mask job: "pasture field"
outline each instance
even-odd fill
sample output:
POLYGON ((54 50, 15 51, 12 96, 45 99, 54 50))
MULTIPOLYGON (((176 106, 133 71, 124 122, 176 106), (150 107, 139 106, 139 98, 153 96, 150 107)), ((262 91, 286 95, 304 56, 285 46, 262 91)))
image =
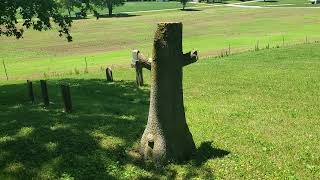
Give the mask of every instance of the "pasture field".
POLYGON ((192 178, 211 179, 320 179, 319 119, 320 115, 320 48, 319 44, 305 44, 236 54, 222 58, 207 58, 184 68, 184 94, 187 120, 198 149, 197 157, 183 164, 172 164, 164 168, 155 168, 149 165, 144 165, 130 156, 130 150, 137 145, 146 124, 149 102, 149 74, 145 71, 146 87, 137 88, 134 81, 134 70, 127 68, 114 68, 116 82, 109 83, 104 80, 104 72, 68 76, 49 80, 50 107, 45 109, 40 102, 39 84, 35 84, 37 102, 33 105, 27 102, 24 81, 11 81, 0 86, 0 179, 143 179, 162 179, 167 178, 188 179, 192 178), (62 113, 59 87, 59 83, 68 83, 71 87, 74 110, 70 115, 62 113))
MULTIPOLYGON (((307 36, 308 41, 315 41, 320 39, 318 31, 320 27, 319 20, 319 10, 317 9, 256 9, 250 9, 226 7, 213 7, 209 8, 199 8, 198 11, 182 11, 178 10, 152 13, 132 13, 131 17, 115 18, 101 18, 100 20, 90 19, 74 21, 72 32, 75 42, 69 43, 65 40, 58 37, 58 33, 54 30, 43 32, 27 31, 23 40, 17 40, 10 38, 0 37, 0 48, 1 60, 5 60, 8 70, 9 79, 14 80, 26 80, 27 78, 36 79, 61 75, 70 74, 78 70, 83 71, 85 64, 84 59, 87 58, 90 72, 96 72, 108 65, 112 65, 124 67, 129 65, 131 58, 131 49, 140 49, 146 56, 151 56, 154 31, 156 28, 156 23, 162 21, 182 21, 184 25, 184 50, 188 51, 195 48, 199 50, 201 57, 220 55, 221 51, 227 50, 230 43, 232 52, 245 51, 249 49, 253 49, 258 42, 260 47, 266 47, 269 43, 271 47, 278 46, 282 46, 284 37, 285 45, 304 42, 307 36)), ((4 80, 5 78, 2 65, 0 68, 0 79, 4 80)))

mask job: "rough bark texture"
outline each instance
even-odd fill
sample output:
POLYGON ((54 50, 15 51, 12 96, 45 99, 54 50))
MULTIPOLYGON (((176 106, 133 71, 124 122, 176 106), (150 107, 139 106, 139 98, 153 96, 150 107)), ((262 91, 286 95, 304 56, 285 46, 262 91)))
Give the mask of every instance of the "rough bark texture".
POLYGON ((182 23, 160 23, 156 32, 154 42, 153 58, 151 65, 151 74, 152 78, 151 83, 150 107, 149 112, 148 123, 141 140, 140 148, 140 152, 146 160, 151 160, 156 164, 161 165, 171 161, 182 161, 187 160, 192 156, 196 149, 193 139, 186 122, 183 99, 182 76, 182 67, 186 64, 184 60, 191 61, 191 58, 187 59, 184 57, 182 49, 182 23))

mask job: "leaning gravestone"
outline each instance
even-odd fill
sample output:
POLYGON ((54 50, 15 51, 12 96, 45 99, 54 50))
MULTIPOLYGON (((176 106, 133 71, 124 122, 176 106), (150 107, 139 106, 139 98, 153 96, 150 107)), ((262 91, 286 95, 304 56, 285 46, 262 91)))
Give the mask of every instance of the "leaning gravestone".
POLYGON ((191 53, 183 54, 182 43, 182 23, 159 23, 158 28, 155 34, 153 52, 153 56, 151 64, 151 90, 149 116, 147 126, 143 134, 140 144, 140 152, 145 160, 150 160, 156 164, 160 165, 172 161, 183 161, 189 159, 195 152, 196 148, 193 139, 186 122, 183 99, 183 92, 182 83, 183 73, 182 68, 187 65, 197 61, 198 59, 197 52, 191 53))

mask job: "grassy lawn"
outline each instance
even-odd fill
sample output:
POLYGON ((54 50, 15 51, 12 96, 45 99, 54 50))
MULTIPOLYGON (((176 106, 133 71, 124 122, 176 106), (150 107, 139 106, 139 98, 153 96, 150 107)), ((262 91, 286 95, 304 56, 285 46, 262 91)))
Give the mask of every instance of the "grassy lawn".
MULTIPOLYGON (((320 179, 319 119, 320 115, 320 47, 318 43, 281 48, 242 53, 223 58, 214 58, 204 59, 193 65, 186 67, 184 71, 184 91, 187 120, 198 149, 198 155, 192 160, 183 164, 172 164, 164 168, 154 168, 136 161, 128 155, 129 150, 138 143, 146 124, 149 101, 149 85, 137 89, 134 80, 134 71, 129 68, 114 68, 115 83, 106 83, 103 72, 68 76, 58 79, 49 80, 49 92, 52 104, 45 110, 40 103, 39 83, 35 85, 37 103, 32 105, 26 101, 26 88, 22 81, 1 82, 0 91, 0 179, 60 179, 104 179, 181 178, 188 179, 195 177, 202 179, 310 179, 320 179), (61 99, 58 87, 59 83, 67 83, 71 85, 74 112, 67 115, 61 112, 61 99)), ((149 84, 148 72, 144 75, 149 84)))
MULTIPOLYGON (((126 12, 145 11, 152 10, 171 9, 182 8, 182 4, 179 2, 127 2, 124 6, 120 6, 115 8, 115 12, 117 13, 126 12)), ((200 5, 189 3, 187 3, 187 7, 191 7, 198 6, 200 5)))
MULTIPOLYGON (((310 41, 320 40, 320 36, 318 32, 320 26, 318 22, 319 13, 319 9, 309 9, 308 11, 301 9, 248 9, 224 7, 219 7, 215 8, 199 8, 200 11, 183 12, 179 10, 153 13, 135 13, 136 16, 125 18, 103 18, 99 20, 91 19, 74 21, 72 32, 74 38, 74 42, 68 44, 65 40, 58 37, 58 33, 54 30, 45 32, 26 31, 24 39, 18 40, 11 38, 0 37, 0 52, 7 65, 9 78, 13 80, 24 80, 28 78, 40 78, 63 73, 69 74, 77 70, 83 70, 85 64, 84 60, 87 56, 90 72, 99 71, 107 65, 127 66, 131 59, 131 50, 137 48, 141 50, 145 55, 151 55, 153 37, 157 22, 162 21, 182 21, 184 25, 184 46, 185 52, 194 48, 199 49, 201 57, 216 55, 220 54, 222 49, 227 49, 230 43, 232 52, 248 50, 253 49, 258 40, 260 46, 264 47, 268 44, 272 46, 282 45, 282 39, 285 38, 285 43, 290 44, 304 42, 307 36, 310 41)), ((0 79, 5 79, 2 65, 0 68, 0 79)))
POLYGON ((319 4, 315 5, 311 4, 309 0, 265 0, 267 1, 254 2, 246 3, 246 5, 264 6, 268 6, 283 7, 319 7, 319 4))
MULTIPOLYGON (((113 11, 115 14, 120 13, 134 12, 141 11, 164 10, 162 9, 175 9, 182 8, 182 4, 180 2, 176 2, 175 1, 171 2, 127 2, 122 6, 116 6, 113 11)), ((206 6, 203 4, 199 4, 187 3, 187 7, 206 6)), ((98 11, 102 14, 108 15, 108 11, 105 7, 105 9, 99 9, 98 7, 98 11)), ((80 11, 76 9, 73 13, 72 11, 72 16, 75 16, 75 12, 76 12, 80 11)))

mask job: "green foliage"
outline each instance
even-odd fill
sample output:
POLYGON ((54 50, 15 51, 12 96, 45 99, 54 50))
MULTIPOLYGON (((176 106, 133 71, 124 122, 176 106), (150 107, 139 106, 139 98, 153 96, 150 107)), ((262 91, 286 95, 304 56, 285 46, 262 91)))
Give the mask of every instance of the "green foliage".
POLYGON ((71 17, 71 13, 76 7, 81 9, 82 8, 82 4, 81 0, 58 0, 58 1, 61 6, 61 8, 67 9, 69 16, 70 17, 71 17))
MULTIPOLYGON (((100 7, 101 8, 106 8, 104 7, 108 8, 108 15, 111 16, 112 16, 114 7, 123 5, 125 4, 125 0, 91 0, 91 4, 92 3, 96 6, 100 7)), ((97 11, 94 12, 95 16, 99 15, 98 14, 97 11)))
POLYGON ((60 28, 59 32, 61 36, 65 35, 68 41, 72 41, 72 38, 69 32, 69 28, 71 27, 72 20, 62 15, 59 11, 59 3, 54 0, 48 0, 44 1, 34 0, 23 1, 19 0, 2 0, 0 7, 0 35, 13 36, 19 39, 23 37, 24 30, 31 28, 38 31, 47 30, 52 28, 50 18, 53 18, 53 22, 57 24, 60 28), (20 15, 23 20, 22 27, 18 24, 18 15, 20 15))

